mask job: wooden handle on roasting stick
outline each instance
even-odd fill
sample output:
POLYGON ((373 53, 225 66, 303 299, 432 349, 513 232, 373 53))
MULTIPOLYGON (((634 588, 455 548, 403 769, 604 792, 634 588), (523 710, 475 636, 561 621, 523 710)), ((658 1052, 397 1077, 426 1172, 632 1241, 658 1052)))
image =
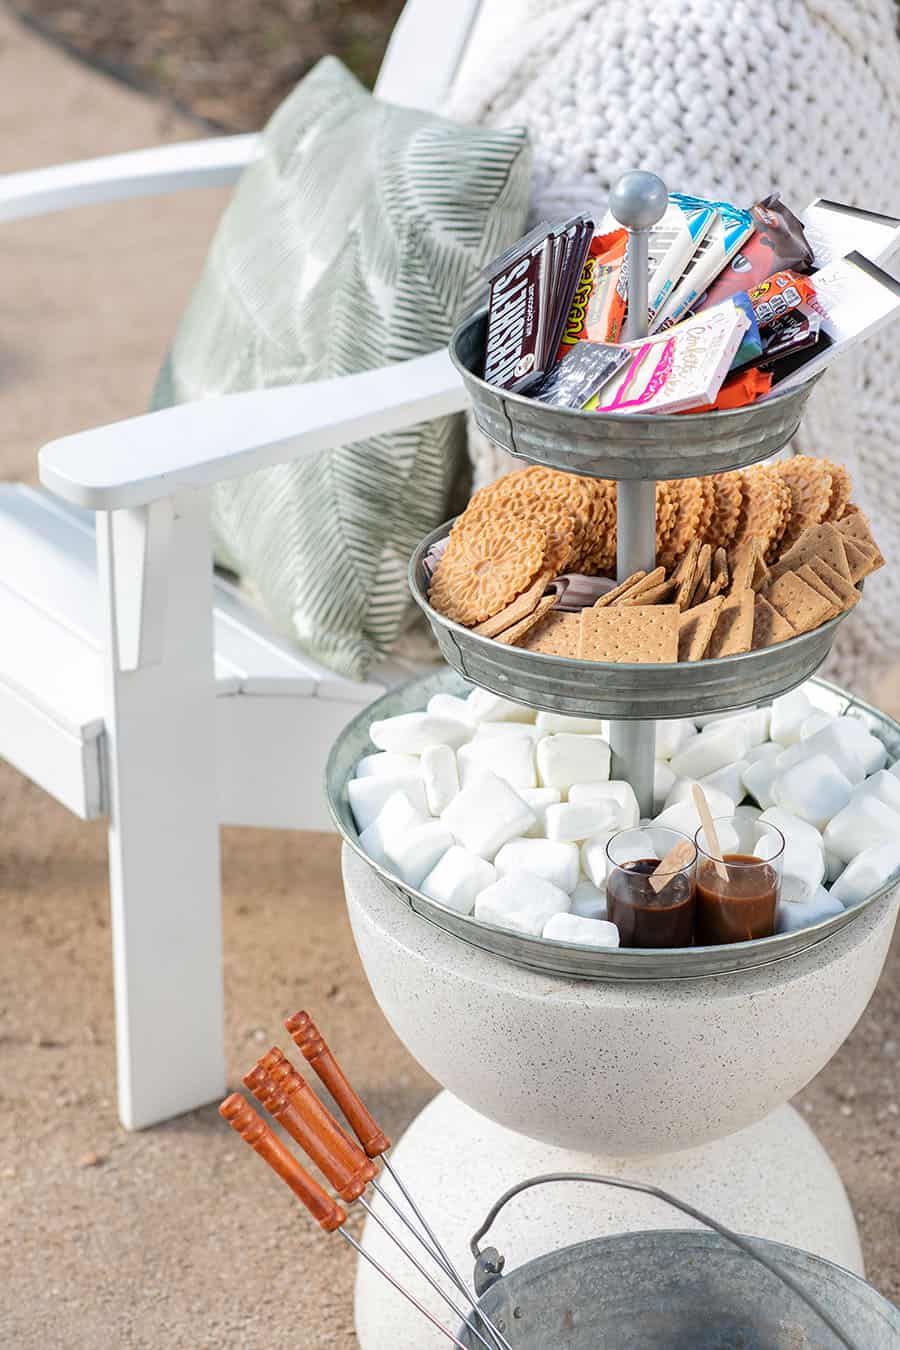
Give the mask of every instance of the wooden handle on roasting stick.
POLYGON ((369 1158, 379 1157, 390 1148, 390 1141, 380 1128, 346 1078, 323 1038, 307 1013, 302 1010, 285 1021, 284 1025, 297 1046, 335 1099, 369 1158))
POLYGON ((343 1208, 310 1176, 248 1102, 239 1093, 233 1093, 219 1106, 219 1113, 245 1141, 250 1145, 290 1188, 326 1232, 332 1232, 345 1223, 347 1216, 343 1208))
POLYGON ((358 1199, 378 1171, 359 1146, 346 1135, 306 1082, 277 1047, 273 1047, 243 1079, 244 1084, 278 1121, 321 1171, 345 1202, 350 1203, 358 1199))

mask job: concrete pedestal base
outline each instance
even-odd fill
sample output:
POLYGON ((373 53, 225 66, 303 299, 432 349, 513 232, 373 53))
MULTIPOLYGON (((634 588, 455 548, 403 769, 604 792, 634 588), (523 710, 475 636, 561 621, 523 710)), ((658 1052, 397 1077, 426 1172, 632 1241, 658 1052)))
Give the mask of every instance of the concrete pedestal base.
MULTIPOLYGON (((549 1146, 492 1122, 444 1091, 422 1111, 393 1150, 392 1161, 467 1282, 471 1279, 472 1261, 467 1241, 503 1190, 525 1178, 552 1171, 581 1171, 633 1178, 660 1186, 741 1232, 777 1240, 822 1256, 862 1275, 862 1257, 855 1223, 840 1177, 810 1129, 792 1107, 782 1106, 761 1121, 728 1137, 677 1153, 621 1159, 549 1146)), ((644 1229, 696 1227, 684 1216, 651 1198, 598 1186, 559 1184, 531 1191, 509 1203, 486 1241, 504 1253, 508 1270, 555 1249, 594 1237, 644 1229)), ((362 1350, 424 1350, 449 1344, 368 1266, 361 1262, 356 1286, 356 1327, 362 1350)), ((451 1328, 457 1325, 451 1312, 420 1278, 371 1220, 367 1225, 364 1245, 451 1328)), ((397 1221, 380 1201, 380 1215, 396 1228, 397 1221)))

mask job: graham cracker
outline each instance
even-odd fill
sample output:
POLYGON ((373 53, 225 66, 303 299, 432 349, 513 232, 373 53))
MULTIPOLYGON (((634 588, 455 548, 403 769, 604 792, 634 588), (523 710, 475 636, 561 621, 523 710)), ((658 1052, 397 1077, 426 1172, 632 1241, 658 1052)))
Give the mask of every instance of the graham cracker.
POLYGON ((526 617, 533 613, 547 586, 554 577, 553 571, 543 571, 522 594, 495 615, 476 626, 472 631, 478 635, 493 638, 526 617))
POLYGON ((721 609, 725 602, 724 597, 716 596, 680 614, 678 654, 679 661, 690 661, 699 660, 704 657, 721 609))
POLYGON ((797 633, 807 632, 817 627, 831 615, 831 604, 797 574, 789 571, 778 577, 767 589, 764 598, 787 619, 797 633))
POLYGON ((706 599, 712 599, 728 588, 730 576, 727 553, 724 547, 720 546, 714 551, 711 578, 707 593, 706 599))
POLYGON ((755 595, 749 588, 730 595, 723 603, 705 653, 708 659, 734 655, 750 650, 753 630, 755 595))
POLYGON ((696 575, 697 563, 701 546, 699 538, 695 537, 691 542, 684 557, 676 570, 675 578, 678 583, 676 602, 681 610, 686 610, 689 606, 696 581, 696 575))
POLYGON ((834 617, 844 609, 838 596, 822 579, 809 564, 803 564, 795 573, 821 595, 831 606, 830 618, 834 617))
POLYGON ((627 603, 640 603, 639 597, 648 591, 662 584, 665 578, 665 569, 660 566, 645 574, 626 590, 621 593, 613 603, 618 606, 627 603))
POLYGON ((754 537, 746 540, 735 549, 731 562, 731 580, 730 595, 734 596, 746 590, 755 590, 762 586, 768 578, 768 570, 764 561, 763 552, 759 540, 754 537))
POLYGON ((677 584, 673 578, 658 584, 646 590, 636 588, 618 602, 619 606, 648 605, 661 603, 660 601, 669 599, 677 584))
POLYGON ((646 578, 646 571, 640 570, 634 573, 598 599, 592 607, 599 609, 615 603, 621 596, 631 591, 633 587, 646 578))
POLYGON ((844 536, 861 545, 867 545, 876 552, 878 567, 883 566, 885 561, 873 536, 867 519, 861 511, 857 510, 839 520, 837 527, 844 536))
POLYGON ((871 572, 876 571, 881 564, 876 561, 876 552, 858 541, 849 537, 844 537, 844 544, 845 553, 850 573, 850 580, 855 584, 861 580, 871 572))
POLYGON ((497 635, 495 640, 506 645, 516 645, 519 638, 536 626, 554 605, 557 598, 555 593, 541 598, 533 611, 497 635))
POLYGON ((854 585, 842 576, 823 559, 818 557, 811 560, 809 565, 812 569, 838 597, 844 610, 851 608, 861 599, 859 592, 854 585))
POLYGON ((636 605, 601 610, 587 609, 582 611, 581 654, 583 659, 612 662, 673 663, 678 660, 678 620, 680 611, 676 605, 636 605))
POLYGON ((706 599, 712 575, 712 550, 709 544, 705 543, 701 548, 698 555, 695 573, 695 583, 687 608, 695 607, 706 599))
POLYGON ((789 639, 796 636, 796 631, 791 624, 779 611, 774 608, 764 596, 757 593, 754 599, 754 621, 751 645, 752 650, 757 650, 789 639))
POLYGON ((523 635, 515 645, 523 649, 544 654, 573 658, 578 657, 578 641, 580 613, 550 611, 538 623, 523 635))
POLYGON ((826 523, 809 527, 778 560, 770 569, 773 582, 786 572, 793 571, 816 556, 823 558, 826 562, 848 580, 852 580, 847 555, 845 537, 834 524, 826 523))

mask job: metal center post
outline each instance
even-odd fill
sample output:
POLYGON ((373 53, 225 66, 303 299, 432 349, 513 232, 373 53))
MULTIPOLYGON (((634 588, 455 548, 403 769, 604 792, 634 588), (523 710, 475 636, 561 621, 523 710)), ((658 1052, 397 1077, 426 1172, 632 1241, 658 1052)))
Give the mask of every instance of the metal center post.
MULTIPOLYGON (((637 170, 621 176, 611 192, 610 209, 616 220, 629 230, 626 259, 628 302, 625 341, 639 340, 647 335, 649 322, 648 263, 649 230, 661 219, 668 205, 667 187, 657 175, 637 170)), ((651 571, 656 565, 656 481, 618 480, 617 485, 617 578, 620 582, 637 570, 651 571)), ((637 798, 642 819, 653 816, 655 753, 655 722, 645 720, 611 721, 612 777, 630 781, 637 798)))

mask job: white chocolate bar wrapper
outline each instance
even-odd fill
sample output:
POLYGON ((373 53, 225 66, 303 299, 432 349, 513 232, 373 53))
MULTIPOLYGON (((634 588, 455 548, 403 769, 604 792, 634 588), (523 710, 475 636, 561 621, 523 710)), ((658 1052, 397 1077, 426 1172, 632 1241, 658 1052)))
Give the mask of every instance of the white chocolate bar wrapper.
MULTIPOLYGON (((717 210, 714 204, 681 199, 678 194, 671 194, 668 207, 661 220, 648 231, 649 311, 648 319, 652 320, 684 272, 689 261, 716 219, 717 210)), ((608 211, 599 231, 605 234, 622 227, 608 211)))
POLYGON ((900 219, 818 197, 800 216, 809 243, 813 250, 815 267, 820 269, 856 250, 880 266, 887 267, 900 252, 900 219))
POLYGON ((727 203, 715 203, 717 215, 686 267, 682 277, 656 315, 651 327, 653 333, 678 322, 690 310, 753 232, 754 226, 751 214, 727 203))

